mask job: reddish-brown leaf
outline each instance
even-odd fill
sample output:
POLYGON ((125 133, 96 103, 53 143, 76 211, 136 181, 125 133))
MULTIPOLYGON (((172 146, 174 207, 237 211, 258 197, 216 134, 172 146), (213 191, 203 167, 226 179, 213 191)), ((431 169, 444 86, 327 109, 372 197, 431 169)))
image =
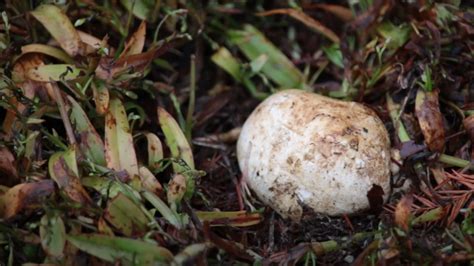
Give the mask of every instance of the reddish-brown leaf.
POLYGON ((0 173, 2 174, 2 178, 0 182, 1 184, 8 185, 12 185, 16 183, 18 183, 18 174, 17 172, 15 158, 8 148, 4 147, 0 147, 0 173))

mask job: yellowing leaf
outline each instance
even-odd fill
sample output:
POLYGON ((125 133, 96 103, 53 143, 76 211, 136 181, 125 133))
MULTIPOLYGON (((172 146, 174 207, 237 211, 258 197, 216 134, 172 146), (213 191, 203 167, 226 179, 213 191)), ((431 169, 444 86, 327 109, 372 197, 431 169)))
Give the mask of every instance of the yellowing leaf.
POLYGON ((53 37, 60 45, 63 49, 67 53, 71 56, 77 56, 81 51, 81 42, 78 34, 76 30, 71 22, 67 16, 61 9, 54 5, 45 4, 40 6, 30 13, 49 31, 49 32, 53 37))
POLYGON ((163 132, 165 136, 166 142, 170 150, 172 157, 176 159, 180 159, 184 161, 187 167, 182 165, 178 163, 173 163, 173 168, 176 173, 181 173, 186 171, 189 169, 194 169, 194 161, 192 151, 186 138, 184 134, 176 121, 164 108, 158 107, 158 115, 159 123, 163 132))
POLYGON ((147 229, 147 225, 149 221, 147 217, 136 203, 120 192, 117 196, 110 200, 104 215, 105 219, 122 233, 127 236, 131 236, 144 234, 147 229))
POLYGON ((160 162, 163 158, 163 151, 162 144, 160 140, 155 134, 151 133, 147 133, 146 136, 148 144, 147 148, 148 150, 148 167, 152 170, 158 169, 160 166, 160 162))
POLYGON ((139 169, 140 177, 141 183, 142 181, 142 186, 143 188, 156 194, 160 194, 163 190, 163 188, 161 184, 160 183, 149 169, 143 166, 142 165, 139 169))
POLYGON ((111 100, 108 112, 105 119, 105 151, 107 166, 108 167, 117 171, 125 170, 131 178, 139 175, 136 153, 133 144, 133 139, 131 134, 127 117, 123 104, 119 99, 116 98, 111 100))
POLYGON ((54 64, 50 65, 43 65, 35 67, 31 69, 27 72, 27 77, 32 80, 42 82, 47 82, 65 80, 70 80, 75 79, 81 74, 81 70, 73 65, 67 64, 54 64))

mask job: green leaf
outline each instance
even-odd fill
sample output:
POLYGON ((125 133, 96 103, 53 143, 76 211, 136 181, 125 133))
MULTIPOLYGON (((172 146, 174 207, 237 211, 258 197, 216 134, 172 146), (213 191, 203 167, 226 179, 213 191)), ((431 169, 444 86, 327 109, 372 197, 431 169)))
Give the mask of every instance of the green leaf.
POLYGON ((381 35, 385 38, 387 43, 387 47, 391 49, 396 49, 400 47, 405 44, 408 40, 411 32, 411 27, 407 24, 402 24, 398 26, 396 26, 390 22, 383 22, 377 29, 380 35, 381 35))
POLYGON ((132 12, 133 15, 142 20, 146 20, 152 22, 156 19, 157 14, 159 10, 160 5, 160 1, 152 0, 120 0, 121 4, 130 12, 132 12))
POLYGON ((82 71, 74 65, 68 64, 52 64, 50 65, 43 65, 35 67, 29 70, 26 75, 30 79, 36 81, 42 82, 46 82, 66 80, 72 80, 78 78, 82 71))
POLYGON ((79 148, 86 158, 91 159, 94 163, 102 166, 106 166, 105 156, 105 152, 104 143, 84 112, 81 107, 72 97, 68 96, 68 98, 71 104, 71 109, 70 118, 75 131, 76 136, 78 136, 79 140, 79 148))
POLYGON ((180 229, 184 228, 184 217, 180 215, 175 211, 168 207, 165 202, 162 201, 159 197, 152 193, 148 191, 141 192, 143 197, 152 204, 163 217, 165 219, 171 224, 178 229, 180 229))
POLYGON ((60 45, 62 49, 71 56, 75 56, 82 52, 81 41, 79 35, 71 22, 65 13, 61 9, 54 5, 50 5, 42 5, 37 8, 33 11, 31 13, 49 32, 53 37, 60 45))
POLYGON ((262 33, 252 26, 248 24, 244 26, 244 30, 232 30, 228 31, 230 41, 240 49, 250 61, 255 60, 261 56, 266 55, 268 59, 262 68, 262 72, 281 87, 290 88, 304 88, 304 79, 303 75, 283 53, 262 34, 262 33))
POLYGON ((96 234, 83 234, 79 235, 70 235, 66 238, 72 245, 85 252, 104 260, 112 263, 120 260, 124 265, 161 265, 168 264, 173 258, 173 254, 167 249, 154 244, 142 241, 120 237, 107 236, 96 234))
POLYGON ((141 210, 141 206, 140 206, 121 193, 118 193, 117 196, 110 200, 106 209, 104 216, 105 219, 122 233, 126 236, 130 236, 139 235, 145 233, 147 229, 147 225, 149 221, 146 215, 141 210))
POLYGON ((243 74, 241 68, 241 64, 229 51, 229 50, 222 46, 219 50, 212 55, 211 60, 216 64, 223 69, 234 78, 237 82, 242 82, 242 78, 243 74))
POLYGON ((138 166, 135 149, 133 145, 133 138, 131 134, 126 112, 122 102, 116 98, 110 101, 109 108, 105 121, 105 154, 108 167, 117 171, 126 170, 131 178, 139 175, 138 166))
POLYGON ((66 232, 64 223, 60 216, 56 213, 52 215, 45 214, 41 219, 39 231, 40 231, 41 244, 45 252, 49 255, 55 257, 59 257, 63 255, 63 251, 65 246, 66 238, 66 232))
POLYGON ((322 48, 324 52, 330 61, 337 66, 341 68, 344 68, 343 61, 343 57, 342 53, 338 44, 333 44, 333 45, 325 47, 322 48))

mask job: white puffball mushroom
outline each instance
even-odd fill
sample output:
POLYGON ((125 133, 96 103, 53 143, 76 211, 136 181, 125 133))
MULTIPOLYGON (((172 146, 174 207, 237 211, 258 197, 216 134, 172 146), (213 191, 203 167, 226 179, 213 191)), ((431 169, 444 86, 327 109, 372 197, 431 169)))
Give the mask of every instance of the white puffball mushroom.
POLYGON ((331 215, 354 214, 370 208, 368 193, 373 189, 378 193, 383 192, 381 201, 386 201, 390 193, 390 143, 388 134, 382 122, 372 110, 358 103, 341 101, 301 90, 284 90, 269 97, 256 108, 244 124, 237 145, 237 155, 240 168, 248 185, 262 202, 270 206, 285 218, 290 218, 296 221, 300 220, 305 206, 317 213, 331 215))

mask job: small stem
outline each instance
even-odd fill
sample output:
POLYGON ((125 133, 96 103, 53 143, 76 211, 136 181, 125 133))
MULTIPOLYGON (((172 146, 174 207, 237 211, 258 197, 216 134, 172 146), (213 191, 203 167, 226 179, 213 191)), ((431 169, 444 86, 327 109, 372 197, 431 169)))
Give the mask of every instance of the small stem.
POLYGON ((190 86, 190 92, 186 122, 186 126, 185 135, 189 143, 191 143, 191 138, 193 123, 193 115, 195 107, 195 101, 196 79, 196 66, 195 57, 193 54, 191 57, 191 70, 190 77, 191 75, 190 86))
POLYGON ((398 136, 401 142, 406 142, 411 140, 409 135, 406 129, 400 119, 399 110, 399 106, 395 103, 393 101, 391 97, 387 94, 387 107, 389 111, 390 116, 395 128, 397 131, 398 136))

